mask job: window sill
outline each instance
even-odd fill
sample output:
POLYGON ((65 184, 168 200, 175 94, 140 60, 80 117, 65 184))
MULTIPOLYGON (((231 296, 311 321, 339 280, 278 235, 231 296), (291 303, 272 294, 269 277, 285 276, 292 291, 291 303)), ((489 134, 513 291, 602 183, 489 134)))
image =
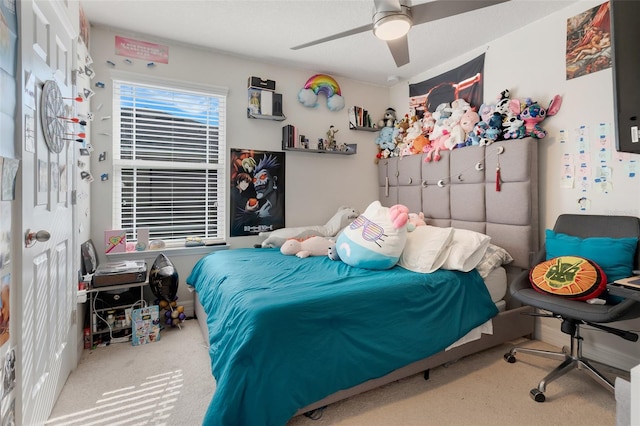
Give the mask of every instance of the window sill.
POLYGON ((192 247, 177 246, 154 250, 136 251, 121 253, 113 253, 105 255, 109 261, 128 260, 143 260, 154 259, 161 253, 163 253, 170 257, 179 256, 192 256, 206 254, 216 251, 229 249, 230 247, 228 243, 221 243, 221 244, 192 247))

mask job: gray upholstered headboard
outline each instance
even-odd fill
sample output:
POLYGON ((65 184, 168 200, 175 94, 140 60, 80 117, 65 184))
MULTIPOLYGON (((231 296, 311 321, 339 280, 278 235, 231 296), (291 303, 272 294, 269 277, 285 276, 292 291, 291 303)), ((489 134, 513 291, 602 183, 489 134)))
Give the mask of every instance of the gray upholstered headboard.
POLYGON ((379 160, 379 199, 383 205, 388 206, 400 203, 406 205, 411 212, 423 212, 429 225, 467 229, 490 235, 492 243, 506 249, 514 258, 513 266, 525 269, 529 268, 534 253, 539 249, 538 216, 538 139, 527 138, 518 140, 497 142, 487 146, 473 146, 441 152, 441 161, 424 163, 424 154, 379 160), (496 190, 496 169, 499 161, 501 180, 500 191, 496 190))

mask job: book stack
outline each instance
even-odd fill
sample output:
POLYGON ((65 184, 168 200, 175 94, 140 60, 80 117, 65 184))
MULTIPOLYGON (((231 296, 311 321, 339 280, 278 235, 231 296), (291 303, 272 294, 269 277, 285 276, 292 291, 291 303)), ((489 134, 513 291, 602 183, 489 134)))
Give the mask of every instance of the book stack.
POLYGON ((353 106, 349 108, 349 122, 350 128, 354 129, 358 127, 364 127, 371 128, 373 125, 370 115, 367 110, 362 108, 358 106, 353 106))
POLYGON ((295 148, 299 147, 298 136, 296 127, 292 125, 285 125, 282 129, 282 150, 289 148, 295 148))

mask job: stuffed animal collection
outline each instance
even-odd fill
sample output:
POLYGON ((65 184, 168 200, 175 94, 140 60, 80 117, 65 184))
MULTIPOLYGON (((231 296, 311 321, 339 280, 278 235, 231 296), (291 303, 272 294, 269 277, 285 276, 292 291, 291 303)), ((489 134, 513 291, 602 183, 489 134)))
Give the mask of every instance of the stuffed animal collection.
POLYGON ((380 123, 384 124, 376 140, 379 150, 376 159, 426 153, 424 162, 439 161, 441 151, 477 145, 488 145, 496 141, 531 137, 540 139, 546 137, 546 132, 540 124, 543 120, 558 113, 562 102, 561 95, 554 95, 547 108, 528 98, 523 101, 511 98, 510 90, 505 90, 500 93, 495 103, 482 104, 477 110, 461 97, 451 102, 438 105, 433 113, 426 111, 422 117, 405 115, 399 122, 395 118, 395 110, 389 108, 380 123), (390 110, 393 112, 392 119, 387 117, 390 110), (392 128, 390 123, 395 123, 392 128))
POLYGON ((481 120, 477 123, 467 139, 467 145, 488 145, 499 140, 520 139, 526 137, 531 137, 540 139, 545 137, 546 133, 539 124, 546 118, 557 114, 562 103, 561 95, 555 95, 546 109, 539 104, 528 98, 523 102, 517 99, 510 98, 510 90, 504 90, 495 104, 484 104, 479 108, 481 120))
POLYGON ((465 99, 457 99, 452 102, 440 104, 433 113, 426 111, 422 117, 406 115, 400 120, 396 122, 393 133, 389 131, 387 127, 382 128, 376 141, 379 149, 377 159, 427 153, 424 161, 439 161, 441 150, 450 150, 458 147, 465 146, 467 137, 473 126, 481 119, 465 99))

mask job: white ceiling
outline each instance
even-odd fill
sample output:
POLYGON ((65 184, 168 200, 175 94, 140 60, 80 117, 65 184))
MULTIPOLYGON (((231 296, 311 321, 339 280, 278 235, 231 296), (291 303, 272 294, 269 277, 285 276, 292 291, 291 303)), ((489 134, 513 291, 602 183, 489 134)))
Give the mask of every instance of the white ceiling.
MULTIPOLYGON (((370 32, 366 32, 295 51, 291 47, 371 23, 374 10, 373 0, 180 0, 80 0, 89 23, 130 31, 207 48, 282 66, 292 66, 384 86, 394 85, 397 79, 406 80, 479 47, 516 29, 538 20, 579 0, 513 0, 476 11, 415 26, 408 33, 411 63, 397 68, 387 46, 370 32)), ((522 59, 531 41, 523 41, 522 59)), ((507 52, 505 58, 513 58, 513 52, 507 52)), ((425 3, 425 0, 414 0, 413 4, 425 3)))

